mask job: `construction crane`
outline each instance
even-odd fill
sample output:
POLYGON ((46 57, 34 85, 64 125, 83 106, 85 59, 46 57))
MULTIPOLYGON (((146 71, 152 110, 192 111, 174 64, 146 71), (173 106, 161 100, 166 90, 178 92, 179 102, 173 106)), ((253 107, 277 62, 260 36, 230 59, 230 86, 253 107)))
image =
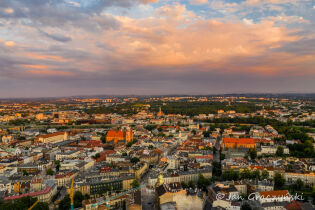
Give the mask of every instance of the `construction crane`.
POLYGON ((72 179, 70 191, 71 206, 71 210, 74 210, 74 195, 73 190, 74 180, 75 176, 73 176, 72 179))
POLYGON ((28 210, 32 210, 37 204, 39 201, 39 199, 36 199, 38 200, 34 203, 33 204, 32 206, 28 208, 28 210))

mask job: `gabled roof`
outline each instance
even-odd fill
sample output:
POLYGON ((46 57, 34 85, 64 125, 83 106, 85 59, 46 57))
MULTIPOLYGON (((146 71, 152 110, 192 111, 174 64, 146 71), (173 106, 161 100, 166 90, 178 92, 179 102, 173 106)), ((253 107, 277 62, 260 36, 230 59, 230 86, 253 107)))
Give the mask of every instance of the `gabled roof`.
POLYGON ((284 207, 288 210, 300 210, 302 206, 303 205, 299 202, 297 201, 293 201, 284 207))
POLYGON ((223 138, 223 143, 227 143, 240 144, 255 144, 255 140, 252 138, 223 138))
POLYGON ((38 136, 37 138, 47 138, 60 135, 64 135, 66 133, 64 132, 54 132, 56 133, 47 134, 38 136))
POLYGON ((106 137, 115 137, 115 138, 119 137, 123 138, 125 133, 124 131, 117 131, 111 130, 107 132, 106 137))
POLYGON ((276 191, 267 191, 259 192, 260 196, 263 198, 269 198, 282 197, 289 196, 289 194, 288 190, 280 190, 276 191))

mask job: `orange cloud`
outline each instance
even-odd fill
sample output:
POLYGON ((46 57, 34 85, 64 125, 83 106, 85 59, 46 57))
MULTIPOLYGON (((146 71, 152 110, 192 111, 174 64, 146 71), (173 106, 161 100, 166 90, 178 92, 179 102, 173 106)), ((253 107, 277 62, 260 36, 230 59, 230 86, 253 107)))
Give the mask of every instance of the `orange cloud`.
POLYGON ((27 68, 32 68, 30 72, 34 74, 51 75, 57 74, 62 75, 70 75, 68 71, 63 72, 50 70, 52 65, 61 66, 74 72, 108 72, 116 70, 131 71, 139 69, 154 69, 178 71, 186 71, 192 67, 201 71, 219 71, 223 69, 232 72, 255 72, 259 74, 279 74, 279 72, 293 71, 298 65, 303 66, 303 62, 309 63, 310 59, 299 55, 274 53, 273 50, 288 43, 297 41, 303 37, 292 35, 295 31, 276 25, 272 19, 256 23, 246 19, 246 25, 241 21, 224 21, 217 19, 202 19, 181 4, 176 3, 158 8, 149 18, 132 18, 124 16, 110 16, 119 23, 119 28, 114 28, 97 33, 93 31, 86 31, 75 28, 70 28, 68 33, 75 34, 72 41, 65 46, 61 46, 56 53, 66 50, 63 56, 40 54, 32 52, 27 52, 26 57, 39 60, 46 65, 23 65, 27 68), (246 60, 260 58, 265 64, 258 61, 246 64, 246 60), (241 60, 234 64, 235 59, 241 60))
POLYGON ((60 56, 49 55, 41 54, 41 55, 34 53, 28 53, 26 54, 29 58, 43 60, 47 60, 61 62, 65 62, 70 60, 71 59, 66 59, 60 56))
POLYGON ((10 14, 14 13, 14 10, 11 8, 5 8, 4 11, 6 14, 10 14))
POLYGON ((33 74, 35 75, 39 75, 56 76, 72 76, 73 74, 72 72, 60 71, 53 70, 49 70, 49 66, 45 65, 21 65, 24 67, 28 68, 27 73, 33 74))
POLYGON ((285 28, 275 26, 272 21, 266 21, 256 24, 245 25, 240 22, 221 22, 217 20, 200 20, 197 22, 191 19, 185 27, 179 27, 181 23, 173 22, 175 20, 181 19, 187 15, 186 11, 177 7, 162 9, 167 12, 168 19, 154 18, 137 20, 133 19, 121 18, 122 26, 119 32, 125 35, 119 36, 115 33, 105 36, 111 46, 115 49, 112 55, 114 59, 128 60, 128 64, 132 64, 145 67, 154 66, 159 67, 176 66, 195 65, 207 63, 211 64, 216 63, 224 63, 233 57, 246 56, 250 57, 262 55, 267 51, 273 48, 281 46, 282 43, 296 41, 299 37, 290 35, 290 31, 285 28))
POLYGON ((28 68, 37 69, 46 69, 49 67, 45 65, 21 65, 28 68))
POLYGON ((5 41, 1 39, 0 38, 0 42, 3 42, 4 46, 8 47, 12 47, 16 46, 16 43, 13 41, 5 41))

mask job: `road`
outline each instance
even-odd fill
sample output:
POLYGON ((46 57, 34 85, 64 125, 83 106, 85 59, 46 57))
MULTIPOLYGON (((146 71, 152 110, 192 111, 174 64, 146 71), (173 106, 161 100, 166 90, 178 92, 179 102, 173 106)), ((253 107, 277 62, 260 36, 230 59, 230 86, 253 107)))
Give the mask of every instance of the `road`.
POLYGON ((147 187, 148 183, 148 179, 149 177, 155 170, 153 167, 152 169, 148 169, 150 170, 142 177, 140 185, 141 187, 141 195, 142 209, 145 210, 154 210, 158 208, 155 205, 155 189, 152 189, 147 187))
POLYGON ((142 209, 145 210, 152 210, 156 209, 155 204, 155 191, 154 189, 150 189, 146 187, 146 184, 141 184, 141 195, 142 209))

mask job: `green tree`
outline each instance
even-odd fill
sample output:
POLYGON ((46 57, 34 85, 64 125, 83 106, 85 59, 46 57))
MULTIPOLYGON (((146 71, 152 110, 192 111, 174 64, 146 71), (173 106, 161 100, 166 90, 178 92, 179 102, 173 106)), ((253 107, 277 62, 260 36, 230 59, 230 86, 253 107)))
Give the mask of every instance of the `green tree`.
POLYGON ((80 191, 76 191, 74 194, 74 207, 77 208, 82 207, 82 201, 84 200, 84 196, 83 195, 80 191))
POLYGON ((297 179, 295 183, 289 187, 293 188, 293 190, 302 190, 304 186, 304 182, 300 179, 297 179))
POLYGON ((140 159, 136 157, 132 157, 134 158, 131 158, 130 162, 135 164, 139 162, 140 160, 140 159))
POLYGON ((189 187, 190 188, 195 189, 195 183, 193 181, 189 181, 188 185, 189 187))
POLYGON ((212 151, 213 149, 214 148, 209 146, 205 146, 201 149, 204 150, 208 150, 212 151))
POLYGON ((282 146, 278 146, 276 153, 276 155, 280 157, 283 156, 284 152, 284 148, 282 146))
MULTIPOLYGON (((27 196, 28 197, 24 197, 17 199, 16 199, 13 201, 0 201, 0 209, 16 210, 23 209, 27 209, 35 203, 37 199, 27 196)), ((49 209, 48 204, 49 203, 39 202, 34 206, 34 208, 32 209, 39 210, 47 210, 49 209)))
POLYGON ((56 167, 56 171, 59 172, 59 171, 61 164, 60 166, 60 162, 61 161, 57 160, 55 162, 56 167))
POLYGON ((211 182, 210 180, 205 178, 202 174, 199 174, 198 180, 197 182, 197 186, 200 190, 201 189, 206 192, 207 190, 207 185, 208 187, 211 183, 211 182))
POLYGON ((222 172, 221 165, 219 162, 213 162, 213 175, 215 176, 219 176, 217 177, 221 176, 222 172))
POLYGON ((297 179, 296 184, 298 186, 298 190, 299 190, 303 189, 304 185, 304 183, 301 179, 297 179))
POLYGON ((239 173, 238 171, 230 170, 226 170, 222 173, 221 178, 223 180, 233 180, 235 181, 239 179, 240 178, 239 173))
POLYGON ((252 173, 252 178, 256 179, 260 179, 260 172, 258 170, 254 170, 252 173))
POLYGON ((204 131, 203 134, 204 138, 209 138, 211 133, 210 131, 204 131))
POLYGON ((188 186, 185 182, 181 182, 182 189, 183 188, 185 189, 188 188, 188 186))
POLYGON ((85 194, 84 196, 84 200, 90 199, 90 195, 89 194, 85 194))
POLYGON ((59 205, 59 209, 62 210, 69 210, 71 206, 71 201, 69 195, 69 194, 65 196, 63 200, 60 201, 59 205))
POLYGON ((267 170, 263 170, 261 176, 261 178, 262 180, 270 178, 269 177, 269 172, 267 170))
POLYGON ((240 174, 241 179, 251 179, 252 178, 252 174, 251 173, 248 169, 244 169, 240 174))
POLYGON ((293 168, 293 165, 291 163, 287 165, 287 169, 290 170, 294 169, 293 168))
POLYGON ((250 148, 249 151, 249 155, 252 160, 253 160, 257 157, 257 153, 256 149, 250 148))
POLYGON ((139 187, 140 186, 140 182, 139 184, 138 180, 135 179, 131 184, 132 187, 135 188, 139 187))
POLYGON ((56 165, 56 170, 58 173, 60 169, 60 165, 56 165))
POLYGON ((154 130, 155 128, 156 130, 157 125, 148 125, 144 127, 146 128, 145 129, 149 130, 150 131, 154 130))
POLYGON ((225 154, 221 153, 220 154, 220 160, 224 160, 225 158, 225 154))
POLYGON ((105 144, 106 142, 106 136, 104 135, 102 135, 100 139, 102 142, 103 143, 105 144))
POLYGON ((38 202, 33 208, 32 210, 49 210, 49 204, 45 202, 38 202))
POLYGON ((23 176, 28 176, 30 174, 25 170, 23 170, 23 176))
POLYGON ((241 206, 241 210, 252 210, 251 206, 246 202, 241 206))
POLYGON ((52 176, 54 173, 54 171, 50 168, 49 168, 46 173, 48 175, 52 176))
POLYGON ((282 189, 282 187, 283 187, 285 183, 285 179, 283 177, 280 173, 276 173, 274 179, 274 183, 275 189, 282 189))
POLYGON ((312 198, 312 204, 315 205, 315 187, 314 185, 311 196, 312 198))
POLYGON ((100 153, 99 153, 95 154, 96 155, 92 158, 96 159, 100 158, 100 153))

